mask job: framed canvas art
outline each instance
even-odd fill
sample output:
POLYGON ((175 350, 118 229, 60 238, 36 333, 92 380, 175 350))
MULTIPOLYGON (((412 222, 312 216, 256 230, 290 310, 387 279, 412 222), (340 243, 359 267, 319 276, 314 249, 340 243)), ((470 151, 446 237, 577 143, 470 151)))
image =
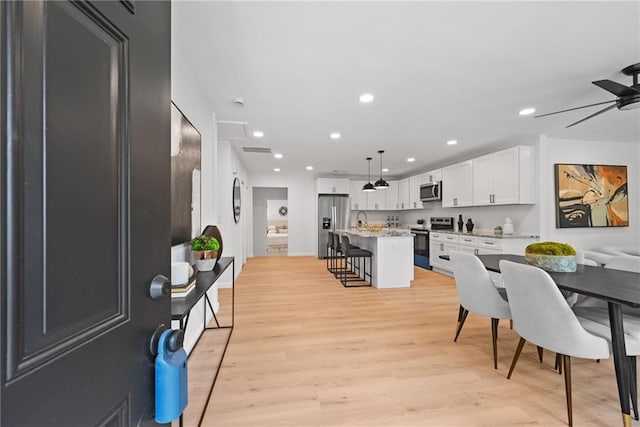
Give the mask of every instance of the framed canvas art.
POLYGON ((171 107, 171 245, 177 245, 189 241, 200 233, 200 228, 201 166, 201 135, 192 124, 172 102, 171 107))
POLYGON ((628 226, 628 203, 627 166, 603 165, 555 164, 556 202, 556 228, 599 227, 621 227, 628 226))

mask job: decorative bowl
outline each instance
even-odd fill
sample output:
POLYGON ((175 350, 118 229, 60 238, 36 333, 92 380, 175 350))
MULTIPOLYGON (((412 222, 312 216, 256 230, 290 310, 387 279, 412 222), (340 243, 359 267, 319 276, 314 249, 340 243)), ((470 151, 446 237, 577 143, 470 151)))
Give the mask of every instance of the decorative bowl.
POLYGON ((568 256, 548 255, 525 253, 525 258, 528 264, 538 267, 546 271, 553 272, 575 272, 577 268, 575 255, 568 256))

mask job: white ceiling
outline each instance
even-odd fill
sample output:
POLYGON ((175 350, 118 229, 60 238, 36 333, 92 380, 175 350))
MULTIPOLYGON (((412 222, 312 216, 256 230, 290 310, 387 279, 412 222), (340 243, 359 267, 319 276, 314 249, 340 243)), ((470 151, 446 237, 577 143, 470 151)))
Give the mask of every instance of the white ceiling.
POLYGON ((512 141, 530 141, 540 134, 564 138, 640 142, 640 110, 626 111, 613 110, 568 130, 563 127, 598 110, 599 106, 539 119, 518 116, 519 109, 533 105, 540 114, 615 98, 590 82, 608 78, 630 86, 630 78, 619 73, 623 67, 640 61, 640 2, 535 2, 510 2, 178 2, 173 5, 173 46, 193 68, 193 77, 207 95, 218 120, 247 121, 249 130, 263 130, 265 138, 233 142, 241 146, 265 146, 285 155, 281 161, 269 155, 241 153, 243 162, 251 172, 270 173, 278 166, 284 173, 303 171, 306 164, 315 166, 314 175, 326 175, 335 170, 366 176, 366 156, 373 156, 372 170, 378 171, 377 149, 387 150, 382 162, 394 177, 455 160, 512 141), (376 95, 372 104, 360 104, 356 98, 365 91, 376 95), (232 104, 233 97, 244 97, 247 103, 241 108, 232 104), (337 131, 343 135, 339 141, 330 140, 329 133, 337 131), (444 143, 451 138, 460 142, 452 148, 444 143), (411 156, 417 159, 412 165, 404 160, 411 156))

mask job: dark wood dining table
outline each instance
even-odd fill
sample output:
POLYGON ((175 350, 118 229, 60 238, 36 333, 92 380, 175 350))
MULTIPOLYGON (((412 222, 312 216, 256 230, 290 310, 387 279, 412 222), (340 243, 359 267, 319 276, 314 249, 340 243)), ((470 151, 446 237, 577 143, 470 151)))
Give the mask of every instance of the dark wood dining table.
MULTIPOLYGON (((566 273, 549 273, 559 288, 563 290, 570 291, 607 301, 611 330, 614 364, 624 427, 631 427, 630 405, 631 395, 631 381, 630 377, 631 369, 630 361, 626 354, 622 306, 640 307, 640 273, 582 265, 578 265, 576 272, 566 273)), ((479 255, 478 257, 488 271, 500 272, 499 261, 506 260, 526 264, 525 258, 519 255, 502 254, 498 255, 479 255)))

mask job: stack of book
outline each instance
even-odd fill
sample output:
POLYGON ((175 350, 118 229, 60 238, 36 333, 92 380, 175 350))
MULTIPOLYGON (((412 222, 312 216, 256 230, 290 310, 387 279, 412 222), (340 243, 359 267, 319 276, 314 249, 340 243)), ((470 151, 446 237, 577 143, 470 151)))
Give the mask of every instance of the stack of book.
POLYGON ((190 282, 183 284, 176 285, 172 285, 171 294, 172 298, 180 298, 185 297, 191 292, 195 289, 196 284, 196 280, 194 277, 190 282))

